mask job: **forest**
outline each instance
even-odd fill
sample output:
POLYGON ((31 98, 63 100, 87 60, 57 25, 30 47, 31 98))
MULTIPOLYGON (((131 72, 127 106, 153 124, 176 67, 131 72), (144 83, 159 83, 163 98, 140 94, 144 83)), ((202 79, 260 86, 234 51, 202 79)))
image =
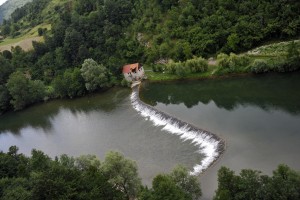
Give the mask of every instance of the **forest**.
MULTIPOLYGON (((20 110, 33 103, 55 98, 72 98, 84 95, 91 92, 104 90, 115 85, 126 84, 122 78, 121 69, 124 64, 136 62, 152 65, 160 60, 173 60, 174 64, 165 67, 181 76, 185 71, 180 63, 184 61, 194 73, 203 73, 206 69, 206 64, 201 59, 220 54, 219 59, 224 65, 224 70, 219 73, 236 70, 229 66, 236 59, 229 56, 230 53, 240 53, 268 42, 294 39, 299 37, 300 29, 300 2, 296 0, 257 1, 217 0, 136 0, 64 0, 59 2, 52 0, 34 0, 22 7, 15 10, 9 20, 4 20, 0 33, 6 38, 13 38, 17 37, 27 30, 35 27, 43 23, 51 23, 51 29, 43 28, 38 28, 38 34, 43 37, 43 42, 33 42, 33 50, 26 52, 17 46, 10 51, 4 50, 0 56, 0 113, 10 110, 20 110)), ((292 59, 275 67, 279 71, 293 71, 299 69, 299 50, 292 52, 292 59)), ((257 72, 266 72, 269 68, 266 63, 256 62, 250 71, 257 72)), ((241 64, 248 59, 243 58, 241 64)))
MULTIPOLYGON (((15 199, 25 200, 30 199, 98 199, 130 200, 130 199, 151 200, 196 200, 200 198, 202 194, 198 177, 190 175, 186 168, 182 166, 177 166, 168 174, 159 174, 153 178, 151 189, 141 183, 137 166, 135 162, 126 158, 121 154, 117 152, 108 152, 104 160, 100 161, 95 155, 84 155, 76 158, 65 155, 57 156, 53 159, 40 150, 32 149, 30 157, 18 152, 20 150, 15 146, 11 146, 7 153, 0 151, 0 198, 4 200, 15 199)), ((273 171, 273 176, 262 175, 260 171, 248 169, 241 170, 240 174, 236 176, 235 172, 225 167, 221 167, 218 172, 218 186, 213 200, 226 200, 230 199, 234 200, 251 199, 262 200, 281 199, 298 200, 300 197, 300 173, 293 170, 285 165, 279 165, 277 169, 273 171)))

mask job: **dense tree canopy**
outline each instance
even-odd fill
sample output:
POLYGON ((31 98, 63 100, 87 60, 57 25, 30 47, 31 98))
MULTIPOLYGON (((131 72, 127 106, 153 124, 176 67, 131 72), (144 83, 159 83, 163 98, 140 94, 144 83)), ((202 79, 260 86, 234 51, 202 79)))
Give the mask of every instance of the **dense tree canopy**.
POLYGON ((171 174, 159 175, 153 180, 154 190, 149 191, 142 186, 137 170, 137 166, 135 162, 126 158, 121 154, 117 152, 109 152, 102 163, 96 156, 90 155, 86 155, 75 158, 64 155, 55 158, 54 160, 41 151, 33 149, 30 157, 20 154, 16 146, 11 146, 7 153, 0 152, 0 199, 76 199, 80 200, 93 199, 122 200, 139 199, 144 200, 148 199, 149 195, 155 199, 166 199, 161 197, 173 196, 172 200, 180 198, 184 200, 197 199, 201 194, 200 186, 197 178, 188 174, 186 169, 182 167, 175 169, 171 174), (168 191, 173 192, 168 195, 168 191))
POLYGON ((242 170, 239 175, 235 175, 234 171, 231 170, 225 167, 221 168, 218 173, 218 188, 215 195, 214 200, 225 200, 230 199, 234 200, 245 199, 253 199, 258 200, 285 199, 296 200, 300 198, 300 173, 295 171, 291 169, 285 165, 279 165, 277 169, 273 172, 273 176, 271 177, 265 175, 261 175, 261 172, 259 171, 247 169, 242 170))
POLYGON ((45 95, 44 92, 45 92, 45 88, 44 83, 38 80, 31 80, 25 76, 26 75, 18 71, 10 75, 9 79, 6 85, 9 92, 12 98, 11 103, 14 107, 15 111, 21 109, 27 105, 38 101, 41 101, 45 95))
MULTIPOLYGON (((53 159, 41 151, 33 149, 31 153, 31 158, 19 153, 17 146, 11 146, 7 153, 0 151, 0 199, 103 199, 126 200, 132 199, 149 200, 198 200, 202 194, 198 177, 189 174, 186 168, 179 166, 175 167, 171 173, 167 174, 160 174, 154 177, 151 188, 142 185, 138 173, 137 166, 135 162, 126 158, 121 154, 117 152, 109 152, 102 162, 94 155, 84 155, 76 158, 65 155, 53 159)), ((285 165, 279 165, 272 176, 262 175, 260 171, 248 169, 241 170, 240 174, 236 176, 235 172, 226 167, 221 167, 218 172, 218 186, 214 198, 216 200, 238 200, 251 199, 260 200, 283 199, 298 200, 300 197, 300 173, 293 170, 285 165)))
MULTIPOLYGON (((71 98, 84 95, 85 93, 112 86, 121 82, 121 68, 124 64, 137 62, 149 64, 155 63, 160 60, 172 60, 179 63, 170 67, 170 72, 184 78, 188 70, 194 73, 205 72, 208 66, 203 60, 194 58, 206 57, 220 53, 241 52, 252 48, 268 41, 289 39, 298 37, 300 32, 300 21, 299 17, 300 1, 255 1, 247 0, 243 1, 205 0, 178 1, 170 0, 76 0, 72 1, 34 0, 13 13, 10 20, 6 20, 1 27, 1 32, 4 36, 13 38, 26 33, 31 29, 35 30, 44 37, 43 42, 33 42, 33 50, 25 52, 19 47, 12 48, 12 54, 5 50, 0 57, 0 84, 3 89, 1 93, 1 113, 12 107, 19 109, 41 99, 27 100, 18 106, 16 95, 12 91, 12 84, 7 88, 7 81, 11 73, 18 71, 26 75, 29 79, 24 81, 41 85, 41 81, 46 85, 44 94, 46 98, 67 97, 71 98), (86 59, 93 59, 97 64, 97 68, 89 68, 83 67, 86 59), (51 24, 51 28, 44 28, 44 24, 51 24), (10 95, 3 98, 6 91, 10 91, 10 95), (186 62, 186 68, 181 64, 186 62), (82 68, 79 75, 78 68, 82 68)), ((254 66, 249 67, 250 71, 257 73, 268 71, 292 71, 298 69, 299 56, 290 56, 288 62, 281 63, 276 66, 263 66, 257 61, 254 66)), ((240 65, 245 64, 238 61, 237 57, 229 56, 229 65, 223 68, 223 72, 237 72, 240 65)), ((296 55, 299 50, 291 48, 290 55, 296 55)), ((163 71, 164 67, 156 66, 154 71, 163 71)))

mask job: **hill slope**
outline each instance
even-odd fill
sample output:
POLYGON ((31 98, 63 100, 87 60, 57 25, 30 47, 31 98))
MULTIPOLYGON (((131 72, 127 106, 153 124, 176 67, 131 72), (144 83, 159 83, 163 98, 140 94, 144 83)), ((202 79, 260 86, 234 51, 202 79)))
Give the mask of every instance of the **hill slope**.
MULTIPOLYGON (((112 0, 34 0, 21 8, 14 11, 10 20, 1 27, 1 33, 5 38, 1 44, 5 44, 9 39, 14 40, 25 39, 37 34, 44 36, 44 42, 33 42, 33 50, 25 52, 20 48, 14 48, 11 53, 5 50, 0 58, 0 110, 6 110, 12 108, 19 109, 44 98, 71 97, 80 96, 92 91, 85 86, 94 84, 93 90, 104 89, 120 82, 122 78, 122 66, 127 63, 138 62, 151 65, 159 60, 172 60, 176 62, 170 65, 170 69, 183 77, 188 70, 182 63, 189 63, 191 67, 190 71, 205 71, 205 60, 201 58, 196 61, 203 64, 202 69, 196 69, 191 59, 195 56, 210 57, 221 53, 244 52, 271 41, 291 40, 300 36, 300 2, 296 0, 270 2, 266 0, 257 1, 247 0, 242 1, 236 0, 112 0), (86 75, 84 80, 80 70, 83 65, 97 68, 98 76, 94 77, 94 73, 85 68, 87 75, 92 75, 91 79, 86 75), (16 85, 30 85, 22 90, 13 94, 16 85), (24 76, 31 78, 28 84, 15 83, 24 80, 24 76), (37 95, 32 97, 27 95, 37 95)), ((255 62, 255 72, 265 72, 269 70, 286 71, 297 70, 299 54, 297 45, 293 45, 290 61, 278 64, 272 61, 270 68, 267 62, 255 62)), ((242 68, 230 67, 232 63, 240 60, 235 54, 222 55, 224 68, 220 73, 229 73, 250 70, 243 65, 247 58, 237 64, 242 68)), ((176 79, 178 74, 172 74, 176 79)))
POLYGON ((4 4, 0 6, 0 23, 1 25, 4 19, 9 19, 10 16, 16 9, 21 7, 27 3, 33 1, 31 0, 9 0, 4 3, 4 4))

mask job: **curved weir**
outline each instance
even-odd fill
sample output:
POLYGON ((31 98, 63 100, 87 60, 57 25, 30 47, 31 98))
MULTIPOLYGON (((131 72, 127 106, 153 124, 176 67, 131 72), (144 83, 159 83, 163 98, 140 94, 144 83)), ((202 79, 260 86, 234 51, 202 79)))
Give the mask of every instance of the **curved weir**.
POLYGON ((204 157, 200 164, 195 165, 191 174, 196 175, 200 174, 213 164, 222 154, 225 150, 225 142, 221 138, 214 134, 194 126, 186 122, 184 122, 161 111, 141 101, 139 97, 139 86, 137 86, 132 89, 133 91, 131 95, 131 102, 134 109, 138 111, 142 116, 152 121, 155 126, 162 126, 162 130, 164 130, 172 134, 180 136, 181 139, 185 141, 188 140, 199 149, 197 152, 205 156, 204 157))

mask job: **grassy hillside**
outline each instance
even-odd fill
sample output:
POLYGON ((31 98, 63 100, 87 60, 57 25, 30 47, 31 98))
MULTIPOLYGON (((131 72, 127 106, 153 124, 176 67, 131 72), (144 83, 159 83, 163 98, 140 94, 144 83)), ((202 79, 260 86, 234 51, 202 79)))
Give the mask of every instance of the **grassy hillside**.
POLYGON ((0 23, 1 25, 4 19, 9 19, 10 16, 16 9, 21 7, 27 3, 33 1, 31 0, 9 0, 4 3, 4 4, 0 6, 0 23))
POLYGON ((41 29, 47 30, 51 30, 51 25, 49 24, 40 24, 35 27, 31 28, 23 29, 25 30, 20 31, 20 35, 19 35, 16 37, 8 37, 1 41, 0 44, 0 52, 5 50, 9 50, 10 51, 12 47, 20 46, 23 50, 27 51, 33 49, 32 42, 33 41, 39 41, 39 42, 44 40, 42 36, 39 35, 38 30, 41 29))
POLYGON ((267 56, 286 56, 288 53, 288 49, 292 42, 294 42, 297 49, 300 50, 300 40, 298 39, 299 40, 286 41, 280 42, 276 42, 258 47, 254 49, 248 51, 247 54, 253 56, 262 56, 260 57, 267 56))

